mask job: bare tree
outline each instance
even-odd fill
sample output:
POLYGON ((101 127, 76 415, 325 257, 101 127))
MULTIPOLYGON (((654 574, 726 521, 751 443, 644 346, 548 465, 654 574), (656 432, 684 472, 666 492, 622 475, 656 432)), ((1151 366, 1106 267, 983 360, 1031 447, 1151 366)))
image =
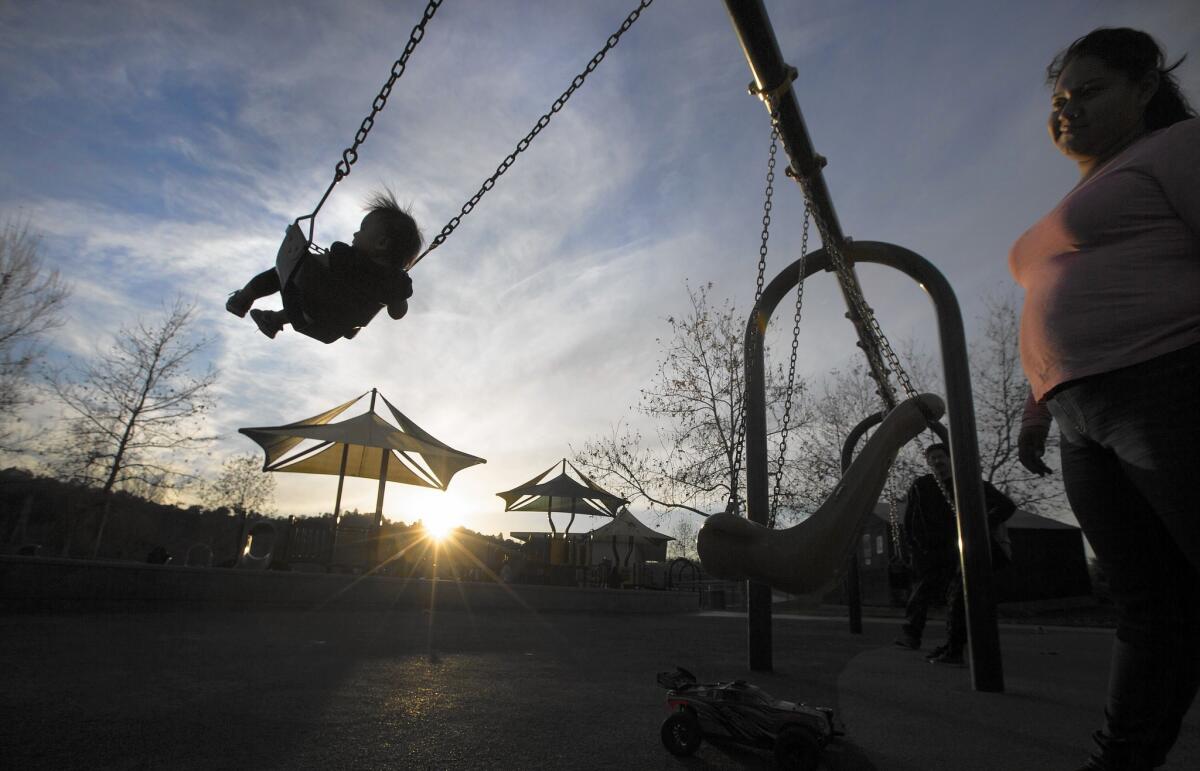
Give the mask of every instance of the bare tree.
POLYGON ((196 373, 197 359, 211 340, 189 334, 195 307, 177 299, 159 323, 140 320, 131 327, 124 327, 110 348, 91 361, 48 373, 47 381, 70 415, 58 448, 62 467, 73 479, 102 488, 105 500, 92 555, 98 554, 114 490, 146 486, 156 489, 192 480, 196 476, 182 467, 181 460, 215 438, 203 432, 204 420, 213 400, 209 391, 217 376, 212 368, 196 373))
MULTIPOLYGON (((1017 460, 1017 440, 1028 387, 1019 359, 1019 325, 1018 302, 1013 292, 985 297, 982 317, 982 337, 971 342, 971 368, 980 456, 984 477, 1003 490, 1022 508, 1035 511, 1053 508, 1062 504, 1065 492, 1056 477, 1039 477, 1027 471, 1017 460)), ((1047 439, 1047 458, 1057 455, 1057 435, 1047 439)))
POLYGON ((674 525, 669 534, 675 539, 668 544, 668 559, 682 558, 692 560, 698 560, 697 545, 696 547, 698 529, 693 519, 687 518, 680 518, 674 525))
POLYGON ((46 268, 39 254, 39 240, 29 232, 28 224, 9 220, 0 231, 0 449, 11 450, 19 443, 14 427, 19 409, 33 400, 29 376, 31 365, 42 352, 42 336, 49 330, 61 325, 61 311, 70 292, 57 272, 46 268))
POLYGON ((201 497, 205 504, 211 508, 226 507, 236 514, 243 515, 253 512, 265 515, 273 513, 276 481, 273 475, 263 472, 259 459, 253 455, 245 454, 229 458, 224 462, 217 478, 206 485, 201 497))
MULTIPOLYGON (((851 432, 866 419, 886 409, 864 358, 852 355, 841 366, 830 371, 817 382, 809 408, 812 418, 792 443, 796 450, 789 452, 788 463, 795 467, 789 478, 793 485, 789 505, 795 509, 794 518, 801 519, 827 500, 842 477, 842 453, 851 432)), ((935 437, 925 433, 918 441, 911 442, 900 451, 892 465, 881 497, 887 502, 901 498, 912 478, 926 472, 921 449, 935 437)), ((919 392, 927 390, 920 385, 928 378, 926 361, 920 357, 912 358, 908 374, 919 392)), ((873 427, 864 432, 852 450, 852 457, 865 445, 873 432, 873 427)))
MULTIPOLYGON (((656 434, 651 440, 625 425, 618 425, 609 436, 588 441, 574 459, 603 483, 622 490, 632 500, 643 499, 655 510, 683 509, 704 516, 725 506, 733 490, 744 491, 744 455, 741 444, 744 434, 744 367, 743 344, 745 320, 727 300, 719 309, 711 306, 708 294, 710 283, 697 289, 687 288, 692 307, 687 317, 666 319, 672 335, 658 341, 663 354, 651 386, 643 390, 636 411, 652 420, 656 434)), ((780 366, 768 371, 767 402, 776 419, 783 406, 785 387, 780 366)), ((793 407, 792 426, 802 424, 806 416, 793 407)), ((771 435, 778 439, 778 419, 771 435)))
MULTIPOLYGON (((1026 471, 1016 459, 1016 441, 1028 386, 1019 361, 1019 320, 1015 295, 1009 293, 984 297, 980 331, 969 342, 972 387, 978 445, 983 477, 1005 491, 1020 507, 1035 511, 1062 502, 1062 488, 1054 478, 1039 478, 1026 471)), ((790 460, 803 466, 795 477, 802 483, 797 492, 801 505, 814 506, 828 494, 840 475, 840 451, 847 434, 859 420, 882 408, 866 366, 851 360, 844 367, 833 370, 820 382, 821 394, 813 408, 815 417, 803 434, 803 454, 790 460)), ((907 371, 917 390, 945 393, 939 364, 911 340, 902 345, 907 371)), ((920 449, 934 439, 927 433, 921 441, 912 443, 901 452, 893 467, 886 494, 893 499, 902 495, 911 479, 928 472, 920 449)))

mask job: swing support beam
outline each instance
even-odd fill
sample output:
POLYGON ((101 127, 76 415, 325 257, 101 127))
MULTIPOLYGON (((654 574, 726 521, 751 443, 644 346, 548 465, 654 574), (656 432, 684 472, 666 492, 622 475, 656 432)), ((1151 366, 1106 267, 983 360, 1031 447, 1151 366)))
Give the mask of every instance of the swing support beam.
MULTIPOLYGON (((908 249, 881 242, 849 242, 842 233, 823 174, 824 161, 816 154, 791 84, 794 73, 784 61, 762 0, 724 0, 754 80, 754 88, 775 117, 780 137, 790 162, 789 174, 802 180, 816 214, 826 225, 826 247, 807 256, 802 276, 798 259, 767 285, 749 317, 745 338, 747 507, 749 520, 766 526, 769 513, 769 491, 763 334, 775 308, 787 293, 812 274, 833 268, 827 249, 835 245, 850 263, 865 262, 889 266, 913 278, 932 298, 936 314, 945 384, 956 505, 973 689, 988 692, 1004 691, 991 568, 989 527, 987 523, 965 338, 960 308, 951 286, 933 264, 908 249)), ((749 667, 758 671, 772 670, 771 587, 751 580, 747 591, 749 667)), ((853 306, 847 303, 870 361, 872 349, 863 338, 862 320, 853 317, 853 306)))

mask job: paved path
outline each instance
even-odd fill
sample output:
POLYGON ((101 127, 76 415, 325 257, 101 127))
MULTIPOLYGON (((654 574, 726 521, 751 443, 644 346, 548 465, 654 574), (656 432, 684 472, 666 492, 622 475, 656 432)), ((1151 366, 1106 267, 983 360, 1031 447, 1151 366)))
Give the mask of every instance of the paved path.
MULTIPOLYGON (((682 665, 704 679, 745 678, 780 696, 838 708, 849 732, 827 755, 828 770, 947 771, 1072 769, 1087 755, 1089 733, 1100 719, 1111 631, 1001 627, 1008 693, 972 693, 966 669, 929 666, 918 653, 891 647, 896 621, 867 619, 863 636, 848 635, 844 619, 775 617, 775 673, 751 674, 745 667, 745 620, 732 614, 700 614, 651 618, 619 615, 380 612, 171 612, 0 616, 0 765, 6 768, 333 769, 435 768, 694 769, 770 768, 769 753, 707 744, 692 759, 677 760, 664 751, 656 735, 665 707, 654 673, 682 665)), ((1200 769, 1200 709, 1193 709, 1168 769, 1200 769)))

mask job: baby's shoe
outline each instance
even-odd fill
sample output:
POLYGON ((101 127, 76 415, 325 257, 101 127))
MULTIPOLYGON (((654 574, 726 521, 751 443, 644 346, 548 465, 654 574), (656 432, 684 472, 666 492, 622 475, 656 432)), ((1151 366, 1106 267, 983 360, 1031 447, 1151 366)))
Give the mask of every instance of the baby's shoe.
POLYGON ((243 290, 236 290, 230 294, 225 306, 227 311, 240 318, 244 318, 246 314, 250 309, 253 301, 244 294, 243 290))
POLYGON ((276 312, 256 309, 250 311, 251 318, 256 324, 261 332, 269 338, 273 339, 283 326, 276 312))

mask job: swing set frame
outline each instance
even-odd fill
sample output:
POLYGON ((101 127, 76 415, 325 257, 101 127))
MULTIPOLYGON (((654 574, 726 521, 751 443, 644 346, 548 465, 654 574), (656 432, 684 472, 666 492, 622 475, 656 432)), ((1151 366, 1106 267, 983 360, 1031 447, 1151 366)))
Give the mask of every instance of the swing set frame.
MULTIPOLYGON (((788 174, 803 184, 816 219, 824 224, 823 247, 792 263, 767 284, 751 312, 745 335, 747 517, 764 527, 768 522, 770 504, 765 385, 764 334, 774 310, 789 292, 815 273, 834 270, 833 250, 839 250, 851 266, 861 262, 888 266, 910 276, 929 294, 935 309, 945 383, 951 459, 960 544, 972 686, 977 691, 1002 692, 1004 688, 992 576, 989 540, 965 336, 959 304, 949 283, 930 261, 903 247, 883 242, 849 240, 842 233, 823 174, 824 159, 816 154, 792 86, 797 70, 784 62, 772 25, 761 0, 723 0, 754 79, 750 92, 761 97, 774 121, 790 163, 788 174)), ((762 582, 748 582, 748 653, 751 670, 772 670, 771 588, 762 582)), ((878 356, 863 319, 847 295, 849 315, 874 371, 878 356)), ((884 392, 886 377, 875 378, 884 392)))
MULTIPOLYGON (((751 312, 745 332, 745 449, 747 518, 752 522, 769 527, 772 517, 766 417, 764 335, 773 312, 785 295, 818 271, 836 271, 847 308, 883 400, 890 410, 897 400, 890 384, 885 354, 908 391, 912 389, 862 296, 853 265, 859 262, 887 265, 909 276, 928 292, 935 307, 945 380, 949 438, 959 536, 973 688, 996 692, 1004 690, 991 570, 990 547, 965 340, 960 308, 950 284, 930 262, 908 249, 882 242, 852 242, 843 235, 822 170, 826 160, 815 152, 792 86, 798 71, 784 62, 762 0, 723 0, 754 79, 749 91, 763 101, 790 162, 786 172, 804 187, 808 207, 821 230, 823 248, 799 258, 762 289, 751 312)), ((611 37, 478 191, 408 268, 440 245, 573 94, 653 0, 641 0, 611 37)), ((315 217, 337 183, 349 174, 374 121, 443 0, 430 0, 368 115, 336 167, 334 177, 312 213, 297 218, 293 225, 300 232, 300 223, 308 219, 307 247, 311 250, 315 217)), ((751 580, 748 587, 749 665, 752 670, 772 670, 771 587, 751 580)), ((857 441, 871 424, 869 417, 849 436, 842 455, 845 467, 857 441)), ((763 258, 770 211, 770 174, 764 224, 763 258)), ((857 608, 851 605, 851 626, 860 628, 857 608)), ((857 556, 850 564, 851 579, 857 576, 857 556)), ((797 349, 793 339, 792 369, 797 349)))

